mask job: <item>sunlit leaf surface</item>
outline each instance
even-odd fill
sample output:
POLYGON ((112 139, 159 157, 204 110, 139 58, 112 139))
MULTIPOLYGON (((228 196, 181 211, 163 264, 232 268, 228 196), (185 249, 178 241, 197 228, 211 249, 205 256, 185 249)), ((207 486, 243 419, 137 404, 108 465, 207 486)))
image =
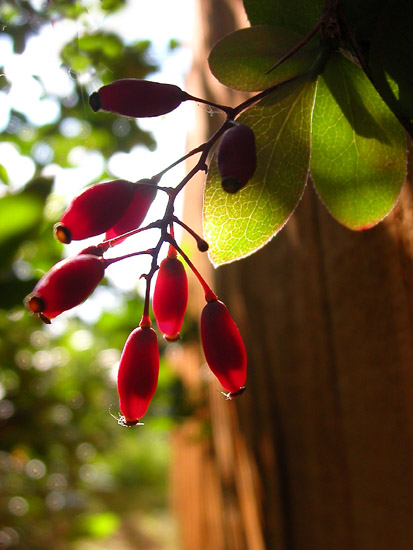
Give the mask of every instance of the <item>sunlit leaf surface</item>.
POLYGON ((316 82, 300 80, 279 89, 243 114, 239 120, 253 129, 255 133, 258 159, 257 169, 251 181, 240 191, 234 195, 228 194, 222 190, 216 162, 213 162, 207 180, 204 203, 204 228, 207 240, 210 244, 210 258, 216 266, 239 259, 252 253, 263 246, 282 228, 294 209, 303 192, 307 178, 309 165, 311 120, 316 82))
POLYGON ((363 229, 375 225, 392 209, 403 185, 406 171, 406 161, 405 140, 402 128, 389 109, 381 99, 361 69, 338 53, 330 59, 324 73, 319 79, 313 118, 311 173, 316 189, 329 210, 336 219, 351 229, 363 229))

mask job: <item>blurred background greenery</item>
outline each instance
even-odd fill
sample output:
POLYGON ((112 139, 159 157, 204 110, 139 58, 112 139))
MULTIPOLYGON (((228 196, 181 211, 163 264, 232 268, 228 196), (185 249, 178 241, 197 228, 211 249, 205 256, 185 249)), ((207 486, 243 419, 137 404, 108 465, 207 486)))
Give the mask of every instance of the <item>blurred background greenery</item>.
MULTIPOLYGON (((117 548, 175 548, 176 530, 168 511, 168 491, 169 435, 172 424, 185 414, 181 385, 168 366, 162 346, 160 383, 143 428, 130 429, 119 426, 110 413, 117 417, 116 371, 121 350, 128 335, 138 325, 143 305, 135 291, 120 292, 107 280, 93 295, 93 327, 88 321, 88 315, 69 314, 45 327, 23 309, 22 301, 43 273, 62 257, 63 247, 53 237, 52 227, 66 204, 56 188, 55 174, 50 166, 73 171, 73 152, 81 148, 83 152, 99 152, 102 161, 86 183, 113 178, 108 166, 111 156, 118 152, 127 152, 138 144, 151 150, 157 147, 153 136, 136 124, 112 115, 92 113, 85 100, 94 86, 127 76, 142 78, 156 70, 149 40, 127 43, 116 33, 93 29, 83 23, 81 35, 64 43, 61 52, 61 69, 70 79, 70 92, 52 92, 34 66, 31 77, 41 90, 38 100, 52 102, 55 114, 44 124, 12 105, 2 117, 2 141, 19 162, 32 159, 30 178, 14 181, 0 160, 0 489, 0 548, 60 549, 117 548)), ((0 7, 1 44, 18 56, 24 56, 31 40, 52 25, 56 28, 63 22, 78 22, 90 12, 93 3, 64 0, 44 2, 3 0, 0 7)), ((12 93, 14 85, 0 59, 0 92, 3 100, 12 93)), ((101 14, 107 17, 123 8, 123 0, 105 0, 97 3, 101 14)), ((171 49, 178 45, 171 40, 171 49)))

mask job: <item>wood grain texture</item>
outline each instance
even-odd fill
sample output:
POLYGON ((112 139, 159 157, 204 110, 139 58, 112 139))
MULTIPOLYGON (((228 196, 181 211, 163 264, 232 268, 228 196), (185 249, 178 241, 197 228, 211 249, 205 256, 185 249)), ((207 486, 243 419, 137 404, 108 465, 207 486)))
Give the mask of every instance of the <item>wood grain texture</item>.
MULTIPOLYGON (((213 378, 204 375, 202 353, 188 369, 199 378, 200 393, 208 399, 196 414, 209 421, 211 432, 198 451, 191 450, 189 465, 197 474, 176 476, 173 490, 180 495, 180 522, 183 532, 191 534, 182 548, 217 550, 410 550, 413 546, 413 326, 413 187, 410 175, 396 208, 379 226, 365 232, 351 232, 334 221, 317 196, 310 183, 296 211, 284 229, 268 245, 253 256, 215 271, 215 286, 221 299, 227 304, 244 337, 249 357, 247 391, 235 401, 224 401, 213 378), (208 485, 208 506, 200 488, 208 485)), ((231 102, 229 91, 210 82, 200 61, 206 58, 211 45, 212 27, 219 18, 216 0, 201 0, 203 38, 191 79, 200 94, 225 103, 231 102)), ((188 193, 187 222, 195 222, 198 215, 194 205, 201 204, 201 184, 188 193)), ((203 137, 210 135, 216 121, 204 115, 201 125, 203 137)), ((235 14, 229 22, 239 21, 240 2, 225 2, 235 14)), ((177 440, 176 452, 182 454, 184 426, 177 440)), ((202 295, 198 294, 199 302, 193 303, 194 311, 202 307, 202 295)), ((223 35, 233 29, 220 26, 223 35)), ((203 259, 201 271, 205 273, 208 266, 203 259)))

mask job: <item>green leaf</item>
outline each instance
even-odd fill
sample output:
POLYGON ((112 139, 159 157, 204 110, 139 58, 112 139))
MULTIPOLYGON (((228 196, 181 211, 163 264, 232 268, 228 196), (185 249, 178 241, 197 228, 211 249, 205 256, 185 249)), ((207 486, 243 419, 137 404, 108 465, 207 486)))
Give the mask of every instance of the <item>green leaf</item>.
POLYGON ((238 120, 252 128, 255 134, 258 160, 257 169, 252 179, 242 190, 233 195, 223 192, 215 158, 212 163, 207 180, 204 201, 204 220, 205 236, 210 245, 209 254, 215 266, 231 262, 249 255, 266 244, 283 226, 289 218, 302 195, 306 183, 309 167, 311 120, 316 85, 314 81, 300 79, 278 89, 241 115, 238 120))
POLYGON ((9 182, 8 173, 4 165, 0 164, 0 181, 7 185, 9 182))
POLYGON ((266 73, 278 60, 292 49, 302 39, 300 35, 290 30, 279 27, 266 25, 260 25, 236 31, 225 37, 215 45, 211 52, 208 60, 211 71, 218 80, 225 85, 241 91, 254 91, 263 90, 277 83, 308 71, 313 64, 321 49, 319 44, 313 42, 309 43, 295 54, 292 59, 285 62, 275 70, 266 75, 266 73))
POLYGON ((391 0, 383 11, 377 25, 376 32, 372 35, 371 46, 368 56, 369 63, 374 81, 379 91, 392 110, 399 116, 413 122, 413 77, 412 73, 413 61, 413 35, 412 31, 413 15, 413 2, 409 0, 391 0))
POLYGON ((281 26, 304 34, 308 33, 320 18, 325 2, 324 0, 244 0, 244 7, 247 13, 251 25, 259 25, 264 24, 281 26))
POLYGON ((17 279, 12 273, 6 275, 5 277, 3 272, 3 277, 0 278, 0 309, 9 310, 17 306, 21 306, 23 302, 24 297, 32 291, 37 282, 37 279, 21 280, 17 279))
POLYGON ((360 44, 364 41, 369 41, 376 28, 377 22, 383 10, 389 2, 389 0, 363 0, 362 2, 359 0, 341 0, 340 4, 346 20, 351 27, 356 37, 360 44))
POLYGON ((125 2, 125 0, 101 0, 100 4, 100 8, 110 13, 118 10, 124 6, 125 2))
POLYGON ((39 224, 42 219, 43 211, 43 205, 41 200, 34 196, 27 194, 21 194, 17 195, 8 195, 0 199, 0 245, 7 240, 18 235, 24 235, 28 231, 35 228, 39 224))
POLYGON ((61 53, 62 60, 73 70, 77 72, 81 72, 86 70, 90 66, 92 62, 89 55, 79 52, 77 48, 74 44, 75 43, 71 43, 66 45, 63 49, 61 53))
POLYGON ((332 215, 343 224, 352 229, 363 229, 373 226, 389 213, 398 197, 405 178, 406 170, 406 153, 404 133, 399 123, 375 90, 361 69, 340 54, 334 54, 327 65, 324 74, 319 78, 313 120, 311 173, 316 189, 332 215))
POLYGON ((99 52, 105 56, 111 58, 120 56, 124 47, 120 38, 116 34, 99 32, 94 34, 87 34, 77 39, 77 47, 80 52, 99 52))
POLYGON ((81 530, 81 532, 95 538, 103 538, 111 535, 120 527, 120 519, 117 514, 110 512, 100 512, 102 513, 97 513, 80 516, 77 519, 78 526, 81 530))

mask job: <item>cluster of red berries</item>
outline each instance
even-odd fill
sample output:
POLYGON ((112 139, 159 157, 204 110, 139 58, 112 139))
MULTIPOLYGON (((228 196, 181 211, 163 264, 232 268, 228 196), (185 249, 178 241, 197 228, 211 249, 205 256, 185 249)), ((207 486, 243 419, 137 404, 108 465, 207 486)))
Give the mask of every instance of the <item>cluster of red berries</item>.
MULTIPOLYGON (((217 297, 176 242, 173 229, 174 223, 180 224, 196 239, 199 250, 205 251, 209 248, 206 242, 174 215, 174 202, 177 195, 198 170, 206 170, 206 159, 214 143, 222 137, 216 154, 223 187, 227 192, 234 193, 243 187, 253 175, 256 167, 255 139, 251 129, 234 121, 235 111, 231 108, 209 103, 226 111, 227 120, 211 139, 154 177, 134 182, 120 180, 92 185, 73 200, 54 229, 57 239, 64 243, 105 234, 102 242, 58 263, 40 279, 33 291, 25 300, 28 309, 48 324, 53 318, 83 302, 93 291, 103 278, 106 268, 113 263, 135 255, 146 254, 153 258, 149 273, 143 275, 147 282, 143 315, 139 327, 129 335, 121 356, 118 377, 118 387, 121 415, 120 423, 127 426, 137 424, 145 414, 156 389, 159 370, 159 353, 156 333, 151 327, 149 304, 151 282, 154 274, 158 272, 153 295, 153 311, 158 328, 167 341, 178 340, 188 302, 188 283, 185 269, 178 256, 178 252, 194 273, 204 289, 206 302, 201 317, 201 339, 207 363, 227 392, 227 398, 239 394, 245 389, 247 359, 245 347, 238 329, 226 307, 217 297), (153 248, 110 259, 103 258, 106 251, 133 234, 153 228, 160 230, 160 238, 153 248), (196 166, 175 188, 161 187, 159 183, 164 173, 178 163, 199 152, 200 158, 196 166), (163 218, 143 227, 142 223, 158 191, 168 193, 168 203, 163 218), (158 257, 162 243, 170 243, 167 257, 158 266, 158 257)), ((167 113, 178 107, 182 101, 193 100, 203 103, 207 102, 189 95, 176 86, 134 79, 123 79, 104 86, 90 96, 90 105, 94 111, 101 109, 132 117, 150 117, 167 113)))

